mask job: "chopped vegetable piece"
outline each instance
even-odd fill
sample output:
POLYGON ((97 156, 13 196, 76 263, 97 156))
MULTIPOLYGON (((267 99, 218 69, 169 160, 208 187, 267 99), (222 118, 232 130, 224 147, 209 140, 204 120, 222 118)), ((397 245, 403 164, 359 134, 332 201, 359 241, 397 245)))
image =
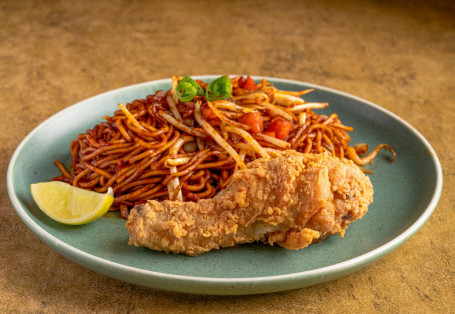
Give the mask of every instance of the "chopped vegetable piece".
POLYGON ((212 118, 214 119, 210 119, 206 120, 214 127, 216 127, 220 126, 222 121, 218 118, 212 118))
POLYGON ((230 79, 226 76, 221 76, 210 83, 207 88, 206 93, 206 97, 209 101, 218 100, 225 100, 231 97, 232 88, 230 79))
POLYGON ((239 81, 239 86, 244 89, 249 90, 257 90, 258 88, 258 87, 254 81, 250 76, 246 76, 248 77, 245 79, 242 77, 239 81))
POLYGON ((287 136, 288 136, 291 130, 292 124, 291 122, 283 118, 279 117, 275 117, 269 124, 266 130, 266 132, 273 132, 275 133, 275 137, 281 140, 286 140, 287 136))
POLYGON ((201 106, 201 113, 206 119, 207 120, 214 119, 218 118, 216 114, 212 111, 207 104, 205 104, 201 106))
POLYGON ((264 129, 260 112, 256 111, 258 112, 254 112, 248 113, 242 116, 238 119, 239 122, 247 125, 251 127, 250 128, 249 131, 253 133, 258 133, 263 131, 264 129))
POLYGON ((193 98, 197 95, 202 96, 205 94, 203 89, 198 83, 188 76, 184 76, 180 81, 176 88, 177 95, 180 100, 180 101, 184 102, 193 100, 193 98))

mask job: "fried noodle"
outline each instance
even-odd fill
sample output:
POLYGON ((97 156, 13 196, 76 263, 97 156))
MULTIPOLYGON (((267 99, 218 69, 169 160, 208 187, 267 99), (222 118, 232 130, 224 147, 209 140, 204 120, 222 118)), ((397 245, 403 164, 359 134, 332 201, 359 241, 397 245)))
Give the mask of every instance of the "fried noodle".
MULTIPOLYGON (((70 145, 72 160, 71 171, 66 170, 63 164, 56 159, 55 163, 62 174, 52 180, 63 181, 78 187, 99 192, 106 192, 109 187, 113 188, 115 199, 110 211, 120 210, 122 216, 126 218, 130 208, 151 199, 161 200, 168 199, 186 201, 195 201, 205 198, 210 198, 227 185, 235 171, 245 168, 247 163, 257 158, 268 158, 270 151, 292 149, 305 153, 329 153, 334 156, 350 159, 360 166, 371 162, 382 148, 389 150, 395 160, 395 153, 391 147, 385 144, 379 145, 367 156, 368 146, 362 143, 351 146, 349 133, 354 129, 341 123, 337 114, 326 115, 318 114, 312 110, 328 107, 327 103, 306 102, 301 96, 310 93, 311 89, 296 92, 279 90, 264 79, 259 84, 253 83, 250 77, 235 77, 231 79, 232 95, 227 99, 210 101, 204 96, 196 95, 192 101, 180 102, 175 89, 181 77, 175 76, 172 80, 172 88, 167 91, 159 90, 143 99, 137 99, 125 105, 121 104, 113 116, 104 116, 105 121, 77 136, 70 145)), ((207 83, 196 81, 203 89, 207 89, 207 83)))

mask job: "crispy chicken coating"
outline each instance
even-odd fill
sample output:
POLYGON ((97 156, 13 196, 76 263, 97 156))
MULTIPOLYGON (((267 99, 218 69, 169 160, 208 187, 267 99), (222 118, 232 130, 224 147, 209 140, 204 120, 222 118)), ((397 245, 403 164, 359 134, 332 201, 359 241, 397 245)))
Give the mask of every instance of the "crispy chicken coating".
POLYGON ((251 162, 246 169, 237 171, 229 185, 212 199, 204 199, 197 202, 166 201, 162 202, 152 201, 132 209, 126 225, 130 235, 129 244, 167 252, 182 253, 193 256, 222 247, 230 247, 239 244, 260 241, 271 245, 275 243, 287 249, 301 249, 332 234, 344 235, 345 230, 351 222, 362 217, 373 199, 373 188, 371 182, 353 162, 333 157, 327 154, 303 154, 292 151, 285 151, 268 160, 263 158, 251 162))

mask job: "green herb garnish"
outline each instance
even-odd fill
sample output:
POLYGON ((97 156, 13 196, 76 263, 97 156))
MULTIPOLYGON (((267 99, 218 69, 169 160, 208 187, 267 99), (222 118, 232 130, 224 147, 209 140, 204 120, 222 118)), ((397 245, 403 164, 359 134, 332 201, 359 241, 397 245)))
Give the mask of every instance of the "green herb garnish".
POLYGON ((205 94, 203 89, 198 83, 188 76, 184 76, 180 81, 176 88, 177 95, 181 102, 191 101, 196 95, 202 96, 206 95, 205 94))
POLYGON ((225 100, 231 97, 231 93, 232 89, 230 79, 226 76, 221 76, 213 81, 209 84, 206 90, 206 97, 209 101, 218 100, 225 100))

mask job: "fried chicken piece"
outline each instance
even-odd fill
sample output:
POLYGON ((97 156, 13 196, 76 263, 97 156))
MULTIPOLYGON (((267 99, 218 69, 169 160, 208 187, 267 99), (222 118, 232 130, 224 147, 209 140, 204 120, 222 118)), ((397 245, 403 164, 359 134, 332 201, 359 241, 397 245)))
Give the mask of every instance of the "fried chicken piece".
POLYGON ((269 160, 261 158, 251 162, 246 170, 237 171, 229 185, 212 199, 204 199, 197 202, 166 201, 162 202, 152 201, 132 209, 126 225, 130 235, 129 244, 167 252, 182 253, 193 256, 222 247, 229 247, 239 244, 260 241, 271 245, 275 243, 287 249, 301 249, 330 235, 338 233, 343 236, 345 230, 351 222, 362 217, 366 213, 368 205, 372 202, 373 189, 370 181, 353 162, 332 157, 327 154, 303 154, 292 151, 286 151, 269 160))

